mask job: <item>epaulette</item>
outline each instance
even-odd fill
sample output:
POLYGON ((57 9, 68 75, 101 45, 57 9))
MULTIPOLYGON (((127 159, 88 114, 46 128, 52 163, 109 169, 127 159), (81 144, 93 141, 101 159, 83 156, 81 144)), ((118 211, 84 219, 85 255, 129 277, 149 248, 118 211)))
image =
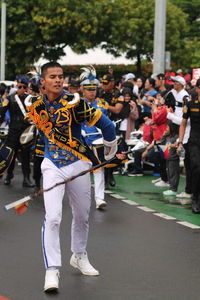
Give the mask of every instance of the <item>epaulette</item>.
POLYGON ((77 93, 71 94, 73 93, 65 93, 59 101, 60 102, 65 106, 69 107, 70 108, 75 106, 79 104, 80 100, 80 95, 77 93))
POLYGON ((31 105, 33 105, 35 107, 39 106, 42 102, 43 104, 44 97, 43 99, 43 95, 38 95, 40 96, 36 96, 32 97, 32 101, 31 105))
POLYGON ((7 99, 3 99, 2 104, 3 107, 7 106, 9 104, 9 100, 6 98, 7 99))
POLYGON ((28 107, 32 105, 36 100, 37 102, 37 97, 35 96, 29 95, 25 98, 24 103, 26 107, 28 107))
POLYGON ((124 102, 124 97, 121 96, 116 99, 116 100, 122 102, 124 102))
POLYGON ((108 109, 109 104, 108 104, 107 100, 106 102, 103 98, 97 98, 99 108, 100 107, 104 107, 102 108, 108 109))

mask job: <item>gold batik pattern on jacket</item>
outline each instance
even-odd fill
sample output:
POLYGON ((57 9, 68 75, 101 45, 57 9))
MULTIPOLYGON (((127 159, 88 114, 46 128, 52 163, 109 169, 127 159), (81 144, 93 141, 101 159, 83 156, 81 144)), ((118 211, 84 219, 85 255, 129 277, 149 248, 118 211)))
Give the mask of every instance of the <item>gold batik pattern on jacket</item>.
POLYGON ((89 106, 83 99, 79 99, 76 103, 70 104, 72 99, 73 95, 64 94, 62 98, 58 101, 64 106, 55 111, 53 115, 57 115, 54 125, 50 118, 50 117, 45 105, 43 96, 40 96, 34 99, 32 105, 28 106, 27 108, 29 112, 28 115, 33 121, 37 128, 42 131, 49 140, 60 148, 69 151, 77 157, 87 161, 91 161, 86 157, 87 147, 77 138, 72 136, 72 130, 73 122, 80 124, 86 120, 91 127, 100 119, 102 112, 99 110, 89 106), (60 129, 64 123, 68 125, 68 134, 63 133, 60 129))

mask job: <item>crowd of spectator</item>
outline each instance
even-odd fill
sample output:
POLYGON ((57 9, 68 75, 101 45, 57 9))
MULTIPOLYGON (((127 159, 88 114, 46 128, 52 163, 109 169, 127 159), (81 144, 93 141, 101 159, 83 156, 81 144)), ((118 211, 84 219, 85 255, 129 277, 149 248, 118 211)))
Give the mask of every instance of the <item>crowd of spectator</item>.
MULTIPOLYGON (((125 150, 128 150, 129 142, 132 138, 132 133, 138 131, 137 139, 148 143, 147 147, 134 153, 134 162, 129 165, 126 175, 131 177, 138 176, 143 176, 145 173, 145 162, 152 162, 152 175, 157 176, 156 180, 152 180, 156 187, 169 188, 162 193, 166 196, 175 196, 177 199, 181 197, 193 200, 192 181, 190 157, 190 145, 189 141, 190 133, 190 121, 188 121, 183 139, 180 146, 179 135, 179 128, 181 124, 184 112, 190 101, 198 101, 198 94, 197 87, 192 84, 191 74, 187 70, 184 75, 181 69, 174 72, 167 70, 165 73, 155 74, 147 78, 140 76, 136 76, 132 73, 125 74, 119 79, 115 78, 114 70, 110 67, 107 73, 101 78, 99 78, 99 85, 97 89, 96 99, 102 100, 106 101, 106 108, 108 111, 108 116, 116 125, 117 135, 123 138, 125 145, 125 150), (178 189, 180 174, 180 164, 183 160, 186 177, 185 191, 178 194, 178 189)), ((78 92, 82 95, 82 90, 79 78, 73 78, 64 83, 64 89, 72 93, 78 92)), ((123 165, 117 168, 110 168, 105 171, 106 187, 115 186, 115 179, 113 174, 121 172, 123 165)), ((1 84, 0 89, 1 105, 3 105, 8 94, 6 86, 1 84)), ((29 173, 26 177, 28 184, 23 184, 31 187, 29 173)), ((23 91, 28 94, 32 93, 27 83, 27 89, 23 91)), ((193 213, 200 213, 200 204, 198 208, 193 209, 193 213)), ((9 94, 16 93, 17 89, 13 86, 9 94)), ((13 175, 12 173, 7 182, 9 185, 13 175)), ((41 185, 37 183, 38 188, 41 185)))

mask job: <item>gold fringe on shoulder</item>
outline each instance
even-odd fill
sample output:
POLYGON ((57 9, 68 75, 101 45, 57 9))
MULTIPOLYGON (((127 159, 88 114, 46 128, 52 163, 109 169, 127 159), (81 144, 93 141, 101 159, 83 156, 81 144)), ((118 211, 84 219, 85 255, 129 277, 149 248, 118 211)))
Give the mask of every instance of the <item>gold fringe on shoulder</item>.
POLYGON ((96 123, 100 118, 102 114, 101 110, 99 109, 98 108, 95 112, 94 118, 89 122, 88 123, 89 127, 94 126, 96 123))

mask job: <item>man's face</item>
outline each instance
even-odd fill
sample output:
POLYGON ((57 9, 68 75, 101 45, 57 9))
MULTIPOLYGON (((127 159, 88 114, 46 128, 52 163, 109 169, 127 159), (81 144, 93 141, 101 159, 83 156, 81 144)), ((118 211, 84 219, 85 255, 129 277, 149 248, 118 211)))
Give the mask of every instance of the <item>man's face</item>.
POLYGON ((145 89, 147 89, 147 90, 151 88, 151 85, 148 79, 145 81, 145 89))
POLYGON ((17 93, 19 96, 23 96, 26 92, 27 90, 27 86, 26 85, 22 83, 18 83, 17 86, 17 93))
POLYGON ((107 84, 103 84, 102 86, 105 92, 109 92, 112 91, 113 87, 114 87, 114 83, 116 82, 112 81, 111 81, 107 84))
POLYGON ((181 83, 175 81, 174 84, 174 89, 177 91, 179 91, 183 89, 183 87, 181 83))
POLYGON ((86 99, 90 101, 93 101, 96 97, 96 89, 94 90, 83 89, 83 94, 86 99))
POLYGON ((158 87, 159 88, 162 84, 162 80, 161 80, 158 78, 156 78, 155 83, 156 87, 158 87))
POLYGON ((45 88, 45 92, 48 96, 48 94, 60 95, 63 89, 64 77, 62 68, 56 67, 51 67, 53 68, 48 68, 46 74, 44 78, 41 78, 41 83, 45 88))

